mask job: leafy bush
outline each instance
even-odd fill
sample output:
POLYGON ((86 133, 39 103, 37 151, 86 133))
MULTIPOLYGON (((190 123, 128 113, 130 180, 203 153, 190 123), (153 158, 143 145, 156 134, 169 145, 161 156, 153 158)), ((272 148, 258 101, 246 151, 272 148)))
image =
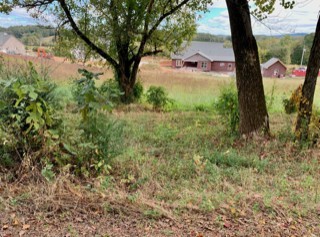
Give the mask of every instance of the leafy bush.
POLYGON ((154 110, 159 111, 163 109, 164 107, 170 103, 173 103, 173 100, 169 98, 168 97, 167 93, 163 87, 161 87, 151 86, 148 90, 146 94, 148 103, 152 104, 154 110))
POLYGON ((133 88, 133 93, 135 100, 136 101, 140 101, 143 95, 144 89, 141 81, 139 79, 135 84, 133 88))
POLYGON ((299 107, 300 102, 302 94, 302 85, 299 85, 299 86, 291 95, 290 99, 283 99, 283 103, 285 111, 287 114, 291 114, 297 112, 297 111, 299 107))
POLYGON ((123 123, 107 118, 108 114, 104 113, 103 110, 111 111, 113 105, 112 101, 118 101, 120 93, 118 89, 112 83, 108 82, 104 84, 99 88, 95 86, 95 82, 100 74, 95 74, 86 70, 79 70, 83 77, 75 82, 75 88, 74 93, 82 118, 78 127, 80 130, 80 139, 77 140, 73 148, 65 145, 65 147, 75 158, 71 164, 76 166, 75 171, 76 173, 87 176, 108 172, 109 166, 108 166, 110 159, 121 153, 122 143, 123 123))
POLYGON ((103 83, 98 90, 102 95, 106 96, 108 101, 111 102, 116 105, 120 103, 121 102, 120 97, 120 96, 124 94, 122 93, 117 81, 111 79, 104 82, 103 83))
POLYGON ((286 114, 291 114, 297 112, 297 107, 295 103, 289 99, 283 99, 283 104, 286 114))
POLYGON ((217 101, 215 104, 215 108, 218 113, 219 114, 223 117, 224 121, 226 121, 227 125, 231 132, 232 133, 236 133, 238 132, 239 120, 240 120, 239 109, 237 91, 235 87, 236 86, 230 85, 228 87, 224 87, 221 91, 217 101))
POLYGON ((110 160, 120 154, 121 154, 123 146, 123 133, 124 123, 107 117, 103 114, 98 114, 95 116, 91 116, 89 121, 82 124, 78 127, 82 130, 80 139, 77 150, 78 150, 78 168, 81 167, 81 173, 88 176, 89 174, 93 175, 103 173, 108 173, 110 160))
POLYGON ((1 68, 0 95, 0 124, 6 135, 0 138, 6 140, 0 143, 4 146, 0 149, 8 154, 16 154, 15 158, 17 157, 22 161, 24 157, 36 152, 39 156, 33 155, 34 163, 37 163, 37 157, 41 157, 42 152, 45 152, 43 148, 48 140, 58 135, 55 129, 59 126, 61 121, 56 113, 57 104, 54 92, 56 86, 45 77, 38 74, 31 62, 26 68, 21 68, 11 73, 3 64, 1 68))
POLYGON ((78 71, 83 77, 78 80, 74 80, 74 86, 73 93, 74 97, 77 102, 82 118, 85 121, 89 120, 90 113, 96 113, 100 109, 111 109, 112 104, 104 94, 100 92, 98 88, 96 87, 95 82, 102 73, 96 73, 90 72, 84 69, 79 69, 78 71))

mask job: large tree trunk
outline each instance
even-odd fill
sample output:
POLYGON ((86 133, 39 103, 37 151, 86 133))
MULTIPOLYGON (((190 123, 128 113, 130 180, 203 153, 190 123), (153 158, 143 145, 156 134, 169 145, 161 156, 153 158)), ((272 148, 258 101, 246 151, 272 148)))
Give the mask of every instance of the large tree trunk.
POLYGON ((129 72, 129 74, 120 69, 116 69, 116 79, 118 82, 120 89, 121 90, 123 94, 121 97, 122 102, 128 104, 134 101, 133 89, 133 85, 132 87, 130 81, 131 76, 131 72, 129 72))
POLYGON ((240 119, 239 129, 240 133, 248 135, 260 131, 267 133, 269 133, 269 122, 265 99, 261 72, 257 44, 252 32, 249 8, 247 0, 226 0, 228 9, 231 29, 232 41, 235 56, 236 66, 236 81, 237 83, 240 119))
POLYGON ((320 67, 320 19, 319 17, 317 25, 314 39, 310 54, 305 80, 302 89, 302 94, 299 106, 297 121, 296 126, 296 138, 299 140, 306 140, 308 137, 309 126, 312 113, 312 109, 315 90, 318 75, 320 67))
POLYGON ((134 102, 136 98, 135 99, 134 91, 134 87, 137 80, 137 76, 140 62, 142 58, 138 58, 131 64, 127 62, 126 63, 120 62, 119 67, 115 68, 116 74, 116 78, 119 84, 120 88, 123 93, 122 98, 121 98, 123 103, 127 103, 128 104, 134 102))

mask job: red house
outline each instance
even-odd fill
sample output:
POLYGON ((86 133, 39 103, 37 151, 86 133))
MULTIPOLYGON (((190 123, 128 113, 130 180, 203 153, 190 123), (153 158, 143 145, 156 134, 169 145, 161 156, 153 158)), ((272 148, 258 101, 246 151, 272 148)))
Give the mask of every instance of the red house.
POLYGON ((233 50, 232 48, 224 48, 224 43, 208 42, 204 42, 192 41, 186 49, 181 52, 176 53, 171 55, 173 68, 191 68, 202 71, 230 72, 233 72, 235 68, 235 60, 233 50))
POLYGON ((278 58, 272 58, 263 64, 261 64, 261 72, 263 77, 284 78, 285 76, 287 68, 278 58))

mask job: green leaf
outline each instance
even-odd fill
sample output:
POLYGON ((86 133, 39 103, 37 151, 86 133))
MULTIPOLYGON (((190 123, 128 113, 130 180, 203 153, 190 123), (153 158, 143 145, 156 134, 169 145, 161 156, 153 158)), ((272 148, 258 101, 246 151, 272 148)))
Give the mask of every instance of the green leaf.
POLYGON ((31 99, 36 100, 38 96, 38 94, 36 92, 32 91, 31 92, 30 90, 29 95, 31 99))

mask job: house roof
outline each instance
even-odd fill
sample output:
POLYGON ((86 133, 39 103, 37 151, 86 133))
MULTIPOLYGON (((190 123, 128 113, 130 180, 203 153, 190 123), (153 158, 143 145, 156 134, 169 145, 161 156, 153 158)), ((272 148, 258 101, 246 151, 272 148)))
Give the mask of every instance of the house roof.
POLYGON ((190 61, 193 56, 198 55, 199 55, 206 59, 210 61, 212 59, 210 57, 201 52, 198 52, 194 54, 189 56, 190 57, 184 58, 184 61, 190 61))
POLYGON ((286 69, 286 66, 282 63, 280 59, 276 58, 272 57, 274 58, 272 58, 266 62, 262 64, 261 63, 262 68, 267 69, 271 66, 278 62, 284 66, 286 69))
POLYGON ((196 54, 199 54, 208 59, 211 61, 221 61, 234 62, 235 60, 234 53, 232 48, 224 48, 223 43, 210 42, 206 42, 192 41, 186 48, 186 49, 181 52, 174 54, 170 55, 172 59, 179 59, 183 60, 187 59, 196 54))
POLYGON ((0 32, 0 46, 2 46, 6 41, 7 43, 7 40, 12 36, 4 32, 0 32))

